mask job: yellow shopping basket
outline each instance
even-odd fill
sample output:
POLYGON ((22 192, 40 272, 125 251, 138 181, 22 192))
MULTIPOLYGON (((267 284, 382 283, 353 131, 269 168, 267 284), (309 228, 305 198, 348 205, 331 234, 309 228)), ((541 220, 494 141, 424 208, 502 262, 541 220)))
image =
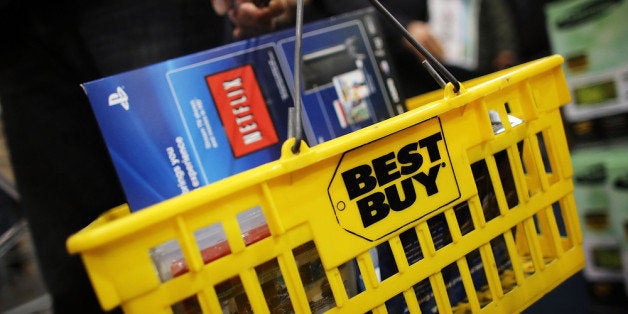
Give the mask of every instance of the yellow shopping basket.
POLYGON ((291 153, 291 141, 284 143, 282 158, 132 214, 125 207, 115 208, 67 240, 68 251, 81 255, 103 309, 121 308, 127 313, 309 312, 386 313, 396 301, 412 313, 473 311, 510 313, 521 311, 583 267, 582 239, 574 201, 571 164, 559 108, 570 100, 559 56, 551 56, 468 82, 455 94, 450 83, 444 89, 408 100, 409 112, 353 133, 310 148, 303 145, 299 154, 291 153), (248 216, 262 216, 262 223, 252 223, 248 216))

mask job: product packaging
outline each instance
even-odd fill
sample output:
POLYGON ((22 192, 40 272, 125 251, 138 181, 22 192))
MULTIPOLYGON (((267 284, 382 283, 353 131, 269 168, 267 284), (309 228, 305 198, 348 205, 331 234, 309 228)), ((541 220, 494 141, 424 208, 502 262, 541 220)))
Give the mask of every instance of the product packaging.
POLYGON ((600 145, 572 150, 572 158, 574 169, 574 194, 583 232, 583 247, 587 261, 583 274, 592 287, 591 291, 596 298, 606 300, 614 295, 623 294, 616 291, 625 284, 628 277, 628 249, 624 224, 628 219, 626 183, 628 176, 628 163, 625 157, 628 152, 628 147, 625 142, 609 145, 600 145))
MULTIPOLYGON (((135 211, 243 171, 279 158, 281 145, 288 137, 288 109, 293 106, 294 86, 293 81, 295 30, 288 29, 167 61, 83 84, 90 101, 131 209, 135 211)), ((304 25, 303 35, 303 129, 308 145, 312 146, 383 120, 404 111, 404 100, 397 89, 398 85, 375 11, 370 8, 304 25)))
MULTIPOLYGON (((301 282, 310 306, 311 313, 322 313, 336 306, 329 282, 316 248, 313 242, 308 242, 292 250, 298 268, 301 282)), ((277 260, 273 259, 262 263, 255 268, 267 304, 271 313, 293 313, 294 311, 285 281, 277 260)), ((171 280, 188 272, 187 265, 176 242, 172 241, 158 247, 150 253, 162 282, 171 280)), ((222 307, 223 313, 252 313, 249 301, 240 277, 236 276, 219 284, 214 287, 222 307)), ((201 252, 204 262, 209 263, 231 253, 222 229, 218 224, 199 231, 195 235, 197 242, 205 248, 201 252)), ((244 213, 237 218, 243 232, 243 236, 246 246, 251 245, 270 236, 269 230, 263 217, 261 208, 257 207, 244 213)), ((354 261, 350 261, 338 268, 348 295, 352 296, 356 294, 358 283, 354 261)), ((193 314, 202 313, 197 296, 192 296, 172 306, 173 311, 178 314, 193 314)))
POLYGON ((565 57, 564 69, 573 99, 572 103, 565 106, 563 111, 567 129, 573 136, 573 143, 587 143, 615 138, 618 132, 626 134, 628 106, 628 58, 628 45, 624 44, 628 41, 628 21, 625 17, 628 13, 628 2, 611 0, 571 0, 569 1, 551 1, 545 7, 545 14, 548 33, 553 53, 559 54, 565 57))

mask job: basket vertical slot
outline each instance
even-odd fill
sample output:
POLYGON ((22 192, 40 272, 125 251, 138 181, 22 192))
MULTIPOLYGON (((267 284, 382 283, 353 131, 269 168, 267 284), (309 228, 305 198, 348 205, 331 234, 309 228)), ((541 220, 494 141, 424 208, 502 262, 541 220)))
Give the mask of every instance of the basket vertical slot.
POLYGON ((357 270, 354 268, 357 263, 356 258, 349 261, 339 266, 326 271, 327 280, 335 301, 335 305, 337 308, 341 308, 346 304, 348 300, 356 295, 357 291, 357 279, 355 278, 357 270))
MULTIPOLYGON (((453 243, 452 230, 450 226, 446 217, 445 213, 443 212, 427 220, 427 226, 429 230, 431 241, 435 250, 435 252, 439 250, 452 243, 453 243)), ((457 225, 457 222, 453 222, 457 225)))
MULTIPOLYGON (((243 284, 240 276, 235 276, 213 286, 211 292, 204 295, 207 299, 213 299, 218 301, 210 304, 216 304, 212 307, 212 311, 217 306, 220 308, 219 312, 236 312, 249 310, 251 307, 247 294, 245 293, 243 284), (215 299, 213 298, 215 293, 215 299)), ((182 312, 186 314, 190 312, 182 312)), ((213 311, 209 312, 213 314, 213 311)))
MULTIPOLYGON (((410 229, 402 234, 405 240, 404 242, 400 237, 394 237, 388 241, 399 273, 402 274, 408 271, 410 265, 409 261, 412 261, 413 264, 422 258, 422 253, 416 235, 416 229, 410 229), (409 237, 412 241, 407 241, 409 237)), ((398 295, 391 298, 394 300, 400 300, 397 302, 401 303, 405 302, 405 306, 409 308, 418 308, 419 304, 414 290, 411 288, 402 292, 402 295, 398 295)), ((384 250, 381 246, 377 250, 384 250)))
POLYGON ((300 268, 306 263, 311 262, 308 255, 307 260, 300 259, 298 264, 296 256, 301 256, 301 253, 306 254, 313 249, 315 249, 313 243, 309 242, 305 244, 285 253, 280 255, 277 259, 280 269, 284 275, 284 281, 293 308, 295 312, 306 312, 308 308, 304 305, 308 304, 308 298, 303 288, 304 284, 303 280, 311 279, 312 276, 302 279, 303 275, 300 276, 300 268))
POLYGON ((503 291, 501 285, 499 275, 497 268, 497 263, 494 256, 490 243, 481 246, 478 250, 480 254, 480 263, 481 263, 486 282, 485 281, 485 286, 480 289, 486 290, 486 293, 490 294, 490 298, 492 301, 496 301, 500 299, 503 295, 503 291))
POLYGON ((571 162, 571 158, 569 154, 569 150, 563 124, 562 123, 562 119, 558 110, 555 110, 547 115, 553 116, 553 122, 548 129, 545 130, 544 135, 545 146, 547 151, 548 158, 560 179, 569 178, 573 176, 573 170, 571 162))
POLYGON ((420 307, 414 288, 410 288, 412 289, 405 290, 402 294, 404 302, 405 300, 405 305, 406 307, 409 311, 409 313, 420 313, 420 307))
POLYGON ((529 251, 530 256, 536 271, 543 271, 545 268, 545 263, 543 254, 541 246, 538 235, 538 232, 534 218, 534 216, 523 221, 523 228, 526 240, 527 240, 529 251))
POLYGON ((250 308, 244 292, 240 278, 237 276, 224 281, 214 287, 209 285, 201 290, 195 295, 189 297, 179 302, 172 304, 171 309, 174 314, 183 313, 206 313, 223 312, 228 309, 232 310, 236 308, 235 301, 230 305, 229 300, 238 298, 238 304, 243 308, 250 308), (242 298, 244 296, 244 302, 242 298))
POLYGON ((438 313, 451 313, 451 306, 449 303, 449 298, 446 287, 442 272, 437 272, 437 273, 429 277, 429 282, 432 287, 432 291, 434 300, 436 304, 436 308, 438 309, 438 313))
POLYGON ((300 285, 294 287, 298 292, 297 298, 300 298, 302 293, 305 298, 301 304, 307 306, 312 313, 320 313, 335 307, 341 308, 350 298, 354 297, 357 290, 356 268, 355 270, 356 261, 352 260, 337 267, 326 271, 323 266, 319 255, 314 243, 310 241, 292 250, 298 272, 294 274, 299 280, 300 285))
MULTIPOLYGON (((387 241, 377 246, 377 255, 379 260, 381 281, 394 280, 394 274, 406 274, 411 265, 423 260, 423 252, 418 237, 419 229, 415 227, 401 233, 399 236, 393 237, 387 241)), ((418 308, 419 304, 413 288, 410 288, 397 295, 391 297, 385 303, 388 312, 393 313, 401 311, 405 307, 414 308, 418 308)))
POLYGON ((474 195, 474 196, 470 198, 467 202, 468 207, 474 224, 477 228, 484 228, 486 224, 486 220, 484 216, 483 208, 482 203, 478 195, 474 195))
POLYGON ((485 159, 483 159, 472 164, 472 171, 478 193, 477 196, 479 201, 475 204, 479 206, 477 209, 482 211, 483 222, 489 222, 501 214, 495 193, 495 188, 493 184, 493 181, 490 176, 488 165, 485 159))
POLYGON ((421 249, 421 253, 420 257, 433 257, 435 254, 437 249, 435 247, 427 222, 418 224, 416 229, 417 231, 417 240, 421 249))
MULTIPOLYGON (((218 300, 218 295, 213 287, 208 287, 201 290, 198 294, 198 302, 202 313, 217 313, 222 311, 221 304, 218 300)), ((173 312, 177 313, 176 311, 173 312)))
MULTIPOLYGON (((490 244, 499 276, 499 280, 501 284, 501 289, 505 295, 506 294, 513 290, 518 283, 513 259, 513 255, 506 238, 511 233, 508 229, 505 233, 498 236, 490 241, 490 244)), ((523 276, 520 277, 522 280, 523 276)))
POLYGON ((462 237, 462 232, 460 227, 458 223, 458 220, 459 216, 456 216, 456 212, 453 208, 445 211, 444 214, 448 227, 448 229, 450 233, 451 239, 453 243, 457 243, 462 237))
POLYGON ((539 132, 534 136, 530 137, 530 140, 534 161, 536 165, 536 169, 540 178, 541 188, 544 192, 548 190, 549 186, 557 182, 558 178, 553 172, 552 164, 547 153, 546 147, 546 143, 544 139, 544 132, 539 132))
POLYGON ((179 216, 176 219, 176 229, 178 234, 177 237, 180 241, 182 251, 184 258, 187 262, 189 270, 193 272, 197 272, 202 268, 203 262, 200 256, 198 246, 194 236, 193 236, 191 231, 183 217, 179 216))
POLYGON ((565 210, 564 205, 564 201, 563 203, 564 197, 555 202, 551 205, 553 214, 555 218, 556 226, 557 227, 559 236, 562 240, 563 246, 563 250, 567 250, 573 246, 571 243, 568 232, 569 232, 567 218, 564 217, 565 210))
MULTIPOLYGON (((412 257, 411 249, 410 251, 409 247, 403 246, 405 241, 407 245, 408 240, 402 241, 400 237, 394 237, 389 240, 388 243, 390 246, 391 253, 396 263, 397 269, 399 273, 405 273, 408 269, 410 265, 409 260, 414 263, 422 258, 421 253, 422 255, 416 236, 416 232, 413 228, 403 233, 404 238, 414 236, 411 242, 415 242, 416 245, 412 245, 416 251, 416 257, 412 257), (405 248, 409 249, 407 250, 405 248)), ((384 248, 379 248, 377 249, 381 250, 384 248)))
POLYGON ((469 253, 465 257, 465 262, 469 271, 469 275, 471 278, 471 282, 475 291, 474 295, 478 296, 477 297, 480 308, 484 307, 494 300, 491 293, 487 288, 488 279, 484 270, 484 265, 482 259, 482 255, 479 247, 469 253))
POLYGON ((475 288, 475 287, 469 266, 465 257, 464 257, 456 261, 460 275, 467 297, 466 304, 461 304, 458 306, 460 311, 468 312, 469 310, 474 313, 478 312, 480 309, 480 303, 478 297, 478 293, 475 288))
MULTIPOLYGON (((417 308, 413 308, 414 312, 419 312, 426 313, 433 312, 430 310, 436 307, 434 298, 434 294, 432 286, 429 278, 427 278, 422 280, 413 286, 414 293, 418 301, 417 308)), ((393 310, 388 312, 395 313, 393 310)))
POLYGON ((525 279, 525 268, 524 261, 518 253, 517 248, 517 244, 513 235, 513 229, 506 231, 503 235, 503 239, 505 243, 507 249, 507 253, 510 259, 512 269, 516 285, 522 285, 525 279))
POLYGON ((359 277, 364 286, 364 290, 369 290, 377 288, 379 284, 379 280, 375 271, 375 267, 373 261, 369 252, 358 255, 357 260, 358 269, 359 273, 359 277))
MULTIPOLYGON (((325 281, 323 285, 330 288, 328 296, 326 300, 328 308, 323 309, 319 308, 318 309, 312 308, 312 312, 316 313, 320 313, 324 310, 334 307, 337 309, 341 309, 353 298, 358 295, 359 291, 358 282, 359 271, 357 257, 329 270, 324 271, 324 275, 323 280, 325 281)), ((370 263, 371 269, 369 272, 374 273, 372 260, 370 263)), ((321 270, 323 270, 320 258, 317 259, 321 270)), ((310 299, 309 299, 310 306, 314 302, 310 299)), ((320 301, 314 301, 316 302, 320 303, 320 301)))
POLYGON ((470 232, 474 230, 476 225, 479 225, 478 220, 481 220, 476 215, 472 215, 468 200, 455 206, 452 210, 456 220, 458 228, 457 234, 458 232, 461 238, 470 232))
POLYGON ((528 183, 526 177, 526 170, 524 166, 522 157, 523 155, 522 148, 523 150, 523 141, 519 141, 514 145, 508 148, 507 152, 510 163, 513 176, 513 181, 515 188, 516 192, 516 196, 519 202, 526 204, 529 200, 530 195, 529 190, 528 183))
MULTIPOLYGON (((444 267, 436 278, 440 277, 443 281, 443 286, 445 289, 441 294, 441 303, 438 307, 440 312, 441 307, 446 312, 454 312, 456 313, 469 311, 474 305, 479 309, 479 304, 477 296, 477 292, 474 286, 472 276, 464 258, 456 261, 444 267)), ((439 297, 436 298, 438 304, 439 297)), ((436 284, 440 286, 437 280, 436 284)), ((436 282, 432 281, 432 285, 436 282)), ((436 289, 434 289, 436 294, 436 289)))
POLYGON ((526 80, 518 86, 519 90, 518 96, 519 96, 517 104, 517 112, 512 113, 515 115, 521 114, 524 120, 529 121, 538 119, 539 115, 539 109, 535 102, 534 95, 534 91, 532 86, 530 80, 526 80))
POLYGON ((519 152, 520 160, 526 184, 521 186, 525 188, 524 194, 526 195, 526 200, 541 192, 542 188, 540 170, 538 169, 536 160, 534 152, 532 148, 532 141, 530 137, 526 137, 523 141, 520 141, 517 145, 519 152))
POLYGON ((500 188, 496 190, 499 192, 496 193, 500 210, 503 215, 507 214, 507 209, 512 209, 517 206, 520 202, 519 196, 520 194, 519 190, 516 185, 515 178, 515 168, 513 168, 512 156, 511 150, 514 148, 512 146, 497 153, 491 159, 495 161, 496 168, 499 179, 500 188))
POLYGON ((245 294, 248 299, 252 312, 264 312, 268 311, 269 305, 266 300, 262 286, 263 280, 267 277, 272 277, 267 275, 264 279, 260 280, 260 272, 269 271, 274 271, 267 268, 272 268, 274 262, 276 266, 276 260, 272 260, 251 269, 246 269, 240 273, 240 278, 245 294))
POLYGON ((564 251, 556 216, 554 214, 554 209, 553 205, 542 209, 541 209, 536 216, 538 226, 537 227, 539 231, 539 237, 544 258, 547 260, 553 260, 561 257, 564 251))
POLYGON ((522 267, 525 278, 538 272, 532 259, 530 244, 528 242, 528 238, 526 233, 526 229, 523 222, 522 222, 510 230, 514 236, 516 247, 517 257, 521 262, 522 267))
MULTIPOLYGON (((485 169, 488 173, 490 182, 490 186, 483 197, 482 196, 483 205, 489 205, 489 210, 487 211, 485 207, 485 213, 490 215, 490 218, 486 217, 488 221, 500 215, 505 215, 509 206, 504 197, 505 192, 501 180, 497 179, 502 177, 504 170, 498 164, 495 157, 490 155, 485 158, 485 169), (489 204, 485 203, 487 200, 489 204)), ((476 177, 476 183, 480 183, 477 181, 482 179, 476 177)))
POLYGON ((559 203, 562 220, 565 226, 566 237, 565 242, 565 246, 571 247, 582 244, 583 239, 582 234, 582 230, 580 226, 580 222, 578 217, 578 213, 576 209, 575 199, 573 195, 574 194, 570 194, 560 200, 559 203))

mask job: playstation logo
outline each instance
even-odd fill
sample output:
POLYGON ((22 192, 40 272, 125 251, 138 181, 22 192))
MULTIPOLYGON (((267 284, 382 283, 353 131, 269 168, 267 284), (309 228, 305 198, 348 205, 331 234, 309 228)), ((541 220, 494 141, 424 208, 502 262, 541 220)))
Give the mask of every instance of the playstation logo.
POLYGON ((108 100, 109 106, 113 106, 118 105, 122 106, 125 110, 129 110, 129 106, 128 97, 126 93, 123 89, 122 87, 118 86, 115 93, 110 94, 108 100))

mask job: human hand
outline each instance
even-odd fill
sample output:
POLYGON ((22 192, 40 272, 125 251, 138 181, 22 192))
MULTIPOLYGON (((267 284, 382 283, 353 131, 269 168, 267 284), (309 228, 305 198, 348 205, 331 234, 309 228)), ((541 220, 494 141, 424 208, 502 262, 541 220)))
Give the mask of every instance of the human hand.
MULTIPOLYGON (((432 31, 428 24, 424 22, 415 20, 410 22, 407 27, 408 32, 412 35, 412 37, 437 59, 440 61, 443 61, 445 54, 444 49, 440 41, 434 36, 432 31)), ((404 43, 408 49, 412 49, 414 52, 415 48, 406 40, 404 40, 404 43)), ((417 50, 416 52, 418 55, 419 53, 417 50)))
POLYGON ((212 0, 212 5, 216 13, 220 15, 227 15, 234 25, 233 36, 236 38, 246 38, 265 33, 273 30, 275 26, 275 18, 285 13, 287 9, 286 0, 276 0, 264 1, 256 0, 252 2, 251 0, 212 0), (263 5, 262 2, 268 2, 267 5, 263 5))
POLYGON ((505 69, 512 66, 516 64, 517 60, 516 54, 513 51, 509 50, 500 51, 493 61, 493 66, 495 70, 500 70, 505 69))

